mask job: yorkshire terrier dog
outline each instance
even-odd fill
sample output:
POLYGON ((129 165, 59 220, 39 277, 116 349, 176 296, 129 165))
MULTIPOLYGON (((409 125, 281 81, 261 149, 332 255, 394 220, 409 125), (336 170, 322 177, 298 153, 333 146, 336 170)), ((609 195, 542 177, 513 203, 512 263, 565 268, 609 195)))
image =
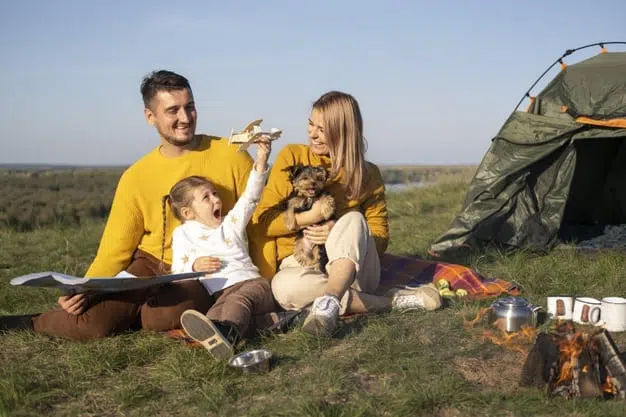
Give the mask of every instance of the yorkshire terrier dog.
MULTIPOLYGON (((294 190, 285 201, 286 206, 285 217, 285 226, 291 230, 296 230, 295 214, 309 210, 317 199, 322 201, 321 214, 325 220, 331 219, 335 213, 335 201, 331 194, 324 190, 328 176, 327 171, 323 167, 298 164, 285 169, 289 174, 294 190)), ((300 265, 307 267, 313 267, 319 271, 326 272, 325 268, 328 260, 324 245, 314 244, 304 237, 301 229, 297 234, 294 252, 294 256, 300 265)))

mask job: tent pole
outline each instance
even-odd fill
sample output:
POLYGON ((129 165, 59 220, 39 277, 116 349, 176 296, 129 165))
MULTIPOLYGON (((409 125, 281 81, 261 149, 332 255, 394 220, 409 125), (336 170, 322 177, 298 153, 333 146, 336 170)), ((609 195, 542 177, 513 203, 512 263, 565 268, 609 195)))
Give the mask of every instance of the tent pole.
POLYGON ((529 88, 519 101, 509 116, 509 118, 515 113, 523 101, 528 97, 530 97, 530 93, 532 90, 547 73, 557 64, 562 62, 562 59, 580 50, 595 46, 599 46, 603 48, 605 45, 614 44, 626 44, 626 41, 609 41, 605 42, 599 42, 591 44, 586 45, 572 49, 568 49, 543 72, 537 79, 529 88))

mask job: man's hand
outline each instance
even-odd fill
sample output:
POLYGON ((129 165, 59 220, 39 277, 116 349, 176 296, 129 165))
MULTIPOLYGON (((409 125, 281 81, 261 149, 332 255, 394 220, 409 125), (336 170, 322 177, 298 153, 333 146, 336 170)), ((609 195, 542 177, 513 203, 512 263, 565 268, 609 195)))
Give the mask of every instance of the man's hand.
POLYGON ((62 296, 58 298, 58 303, 61 307, 64 310, 68 313, 74 315, 80 315, 88 308, 89 304, 89 298, 88 294, 84 293, 80 293, 67 296, 62 296))
POLYGON ((304 237, 314 244, 322 245, 326 243, 329 234, 335 224, 335 220, 330 220, 318 225, 311 225, 306 227, 303 231, 304 237))
POLYGON ((192 268, 194 272, 200 272, 213 273, 217 271, 221 268, 221 262, 218 258, 207 256, 199 257, 194 261, 192 268))
POLYGON ((255 164, 254 169, 258 172, 262 173, 266 171, 267 167, 267 163, 269 156, 271 152, 271 139, 267 136, 261 136, 254 141, 257 145, 257 152, 255 164))

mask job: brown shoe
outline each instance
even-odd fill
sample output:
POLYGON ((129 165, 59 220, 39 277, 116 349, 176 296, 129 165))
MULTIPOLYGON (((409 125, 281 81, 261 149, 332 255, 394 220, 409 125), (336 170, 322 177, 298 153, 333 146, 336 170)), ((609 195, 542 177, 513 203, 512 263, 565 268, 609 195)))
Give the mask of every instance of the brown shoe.
POLYGON ((215 324, 204 315, 195 310, 186 310, 181 316, 181 324, 184 330, 190 337, 198 342, 217 360, 226 360, 233 356, 234 351, 232 345, 222 333, 218 329, 215 324))

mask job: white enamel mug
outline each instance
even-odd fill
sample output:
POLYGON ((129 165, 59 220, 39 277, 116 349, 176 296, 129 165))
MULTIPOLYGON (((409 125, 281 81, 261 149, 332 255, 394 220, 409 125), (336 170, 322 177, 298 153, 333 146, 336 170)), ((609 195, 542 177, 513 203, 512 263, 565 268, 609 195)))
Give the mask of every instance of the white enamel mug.
POLYGON ((597 324, 603 326, 607 330, 613 332, 619 332, 626 331, 626 298, 618 297, 604 297, 601 301, 601 321, 597 324))
POLYGON ((570 320, 572 319, 573 311, 574 297, 568 296, 551 296, 547 298, 547 311, 549 317, 555 319, 570 320))
POLYGON ((590 324, 594 325, 599 323, 601 318, 601 301, 597 299, 588 297, 576 297, 574 301, 573 316, 573 321, 582 324, 590 324))

